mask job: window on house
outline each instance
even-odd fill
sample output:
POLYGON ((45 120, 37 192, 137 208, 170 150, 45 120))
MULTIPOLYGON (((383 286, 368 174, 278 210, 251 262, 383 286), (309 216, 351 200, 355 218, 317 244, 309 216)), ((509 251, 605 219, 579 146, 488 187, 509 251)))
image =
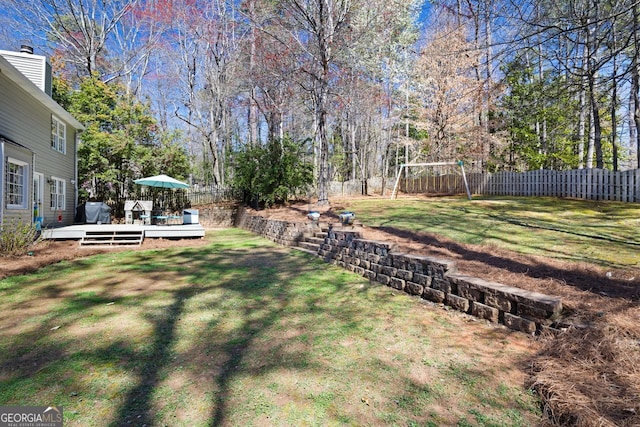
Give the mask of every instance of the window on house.
POLYGON ((66 153, 66 125, 56 117, 52 115, 52 133, 51 146, 53 149, 62 153, 66 153))
POLYGON ((28 187, 26 179, 28 175, 28 164, 24 162, 10 158, 8 158, 7 165, 7 175, 6 180, 7 186, 6 193, 7 201, 6 199, 7 208, 16 209, 26 209, 27 207, 28 194, 27 193, 28 187))
POLYGON ((51 209, 55 211, 61 210, 65 210, 65 194, 66 190, 65 185, 65 180, 54 177, 51 177, 50 184, 51 209))

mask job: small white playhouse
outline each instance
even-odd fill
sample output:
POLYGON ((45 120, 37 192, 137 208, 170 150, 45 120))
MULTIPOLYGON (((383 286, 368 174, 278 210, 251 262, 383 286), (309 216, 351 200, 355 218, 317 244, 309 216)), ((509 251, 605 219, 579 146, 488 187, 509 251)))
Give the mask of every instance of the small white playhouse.
POLYGON ((134 201, 130 200, 126 200, 124 209, 125 211, 125 220, 126 224, 151 224, 151 218, 153 207, 153 202, 151 201, 138 200, 134 201))

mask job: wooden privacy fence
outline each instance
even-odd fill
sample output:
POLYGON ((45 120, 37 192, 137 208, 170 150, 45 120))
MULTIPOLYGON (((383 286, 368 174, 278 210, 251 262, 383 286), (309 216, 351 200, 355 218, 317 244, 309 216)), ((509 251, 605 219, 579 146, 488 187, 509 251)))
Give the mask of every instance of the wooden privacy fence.
POLYGON ((413 178, 400 179, 399 186, 400 191, 411 194, 419 194, 423 193, 441 195, 445 195, 466 194, 465 184, 461 174, 446 173, 446 174, 422 176, 413 178))
MULTIPOLYGON (((494 173, 470 172, 466 174, 471 193, 478 195, 533 196, 567 197, 594 200, 606 200, 628 202, 640 202, 640 169, 617 172, 599 169, 580 169, 563 171, 547 170, 537 170, 525 172, 502 172, 494 173)), ((462 175, 458 173, 446 173, 400 179, 399 188, 402 193, 416 194, 458 195, 466 192, 462 175)), ((231 188, 209 187, 193 187, 176 193, 192 206, 223 202, 231 202, 241 200, 241 194, 231 188)), ((361 194, 362 182, 358 180, 345 182, 332 182, 330 188, 331 196, 344 196, 361 194)), ((368 178, 368 192, 381 192, 381 178, 368 178)), ((394 180, 387 180, 386 185, 390 195, 394 180)))
MULTIPOLYGON (((471 173, 466 174, 472 194, 516 196, 542 196, 575 198, 591 200, 604 200, 628 202, 640 202, 640 169, 615 172, 601 169, 581 169, 564 171, 546 170, 537 170, 525 172, 471 173)), ((465 193, 462 176, 454 174, 420 177, 404 179, 400 181, 400 190, 408 193, 461 194, 465 193)))

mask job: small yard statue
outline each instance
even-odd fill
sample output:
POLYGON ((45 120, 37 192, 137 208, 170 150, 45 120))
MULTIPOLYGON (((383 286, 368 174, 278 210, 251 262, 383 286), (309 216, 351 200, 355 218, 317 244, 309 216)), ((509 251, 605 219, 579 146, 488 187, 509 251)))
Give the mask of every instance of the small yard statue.
POLYGON ((355 218, 355 212, 345 211, 338 216, 340 220, 343 225, 347 225, 352 224, 355 218))

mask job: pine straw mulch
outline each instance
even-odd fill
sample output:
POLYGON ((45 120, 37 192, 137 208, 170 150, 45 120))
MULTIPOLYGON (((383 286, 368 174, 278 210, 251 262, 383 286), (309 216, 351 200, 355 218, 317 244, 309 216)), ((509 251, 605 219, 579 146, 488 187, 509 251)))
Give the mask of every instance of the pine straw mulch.
MULTIPOLYGON (((360 230, 364 238, 396 243, 396 251, 441 257, 456 260, 460 272, 503 284, 561 297, 564 308, 562 318, 558 320, 559 329, 544 334, 538 338, 544 343, 543 350, 533 356, 529 365, 529 381, 525 386, 532 388, 541 396, 547 425, 596 426, 640 426, 640 269, 608 270, 594 265, 573 263, 539 256, 524 255, 491 246, 461 244, 452 240, 427 233, 410 232, 389 227, 374 228, 363 226, 360 230)), ((305 222, 308 204, 294 204, 287 206, 253 213, 266 217, 299 222, 305 222)), ((313 208, 321 212, 321 221, 338 222, 338 214, 345 209, 340 201, 333 200, 331 206, 313 208)))
POLYGON ((0 257, 0 280, 12 276, 32 273, 43 267, 63 261, 69 261, 78 258, 104 253, 127 250, 140 250, 159 249, 171 247, 195 247, 207 244, 206 239, 145 239, 140 246, 116 246, 107 248, 101 247, 81 247, 76 240, 40 240, 29 250, 30 254, 18 256, 8 256, 0 257))

